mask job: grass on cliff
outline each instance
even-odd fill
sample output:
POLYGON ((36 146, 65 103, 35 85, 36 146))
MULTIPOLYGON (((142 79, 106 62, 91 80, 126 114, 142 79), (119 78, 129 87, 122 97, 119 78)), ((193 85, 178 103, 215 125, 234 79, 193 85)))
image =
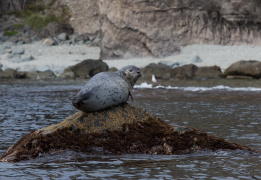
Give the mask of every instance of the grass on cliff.
POLYGON ((37 32, 42 28, 47 26, 49 22, 53 22, 66 23, 70 16, 70 14, 69 10, 67 6, 58 6, 58 8, 54 7, 57 0, 53 0, 48 3, 50 4, 45 5, 42 0, 35 0, 26 5, 25 9, 23 11, 17 12, 13 12, 15 15, 22 18, 24 24, 28 25, 37 32))
POLYGON ((31 15, 24 18, 24 23, 28 25, 36 31, 38 31, 42 28, 48 25, 48 23, 53 22, 60 22, 61 20, 57 17, 56 16, 51 14, 52 15, 49 15, 43 16, 36 13, 35 14, 31 14, 31 15))

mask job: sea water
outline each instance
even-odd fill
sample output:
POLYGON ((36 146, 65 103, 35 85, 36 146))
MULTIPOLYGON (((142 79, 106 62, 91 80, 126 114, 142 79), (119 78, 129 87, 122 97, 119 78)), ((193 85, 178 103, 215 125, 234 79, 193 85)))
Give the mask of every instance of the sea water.
MULTIPOLYGON (((219 151, 213 152, 206 150, 187 155, 153 155, 141 154, 131 155, 127 154, 119 155, 90 155, 67 150, 62 152, 42 156, 37 159, 15 163, 0 163, 0 179, 216 179, 261 179, 261 155, 245 151, 219 151)), ((189 86, 185 87, 165 86, 154 87, 146 84, 136 86, 132 92, 135 102, 129 102, 148 111, 165 120, 172 125, 180 125, 194 127, 203 130, 209 134, 224 138, 226 140, 249 146, 254 149, 261 150, 261 90, 257 87, 234 87, 224 86, 202 87, 189 86)), ((60 122, 77 111, 70 103, 68 98, 75 94, 84 84, 34 83, 1 83, 0 88, 0 155, 4 153, 9 147, 23 136, 33 130, 52 125, 60 122)))

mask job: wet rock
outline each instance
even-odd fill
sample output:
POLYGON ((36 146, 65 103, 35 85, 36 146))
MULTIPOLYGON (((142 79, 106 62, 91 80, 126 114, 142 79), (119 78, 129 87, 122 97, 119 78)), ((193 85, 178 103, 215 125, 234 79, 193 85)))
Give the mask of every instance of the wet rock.
POLYGON ((97 153, 102 154, 163 154, 167 155, 172 154, 186 154, 206 149, 215 151, 220 149, 225 150, 234 150, 238 149, 258 152, 248 147, 225 141, 224 139, 209 135, 203 131, 194 128, 179 126, 171 126, 163 120, 156 117, 145 110, 128 104, 122 104, 122 105, 106 109, 98 112, 88 113, 77 112, 60 123, 34 131, 24 136, 17 142, 13 145, 1 156, 0 161, 11 162, 31 159, 37 157, 41 154, 46 154, 56 152, 67 149, 93 154, 97 153))
POLYGON ((220 68, 221 67, 215 66, 206 66, 204 67, 198 67, 195 72, 195 77, 198 78, 221 78, 222 76, 222 72, 220 68))
POLYGON ((253 77, 249 76, 244 76, 234 75, 236 76, 231 75, 227 75, 226 78, 229 79, 255 79, 253 77))
POLYGON ((16 70, 9 68, 6 69, 2 72, 0 74, 0 78, 3 79, 12 79, 16 77, 16 70))
POLYGON ((142 78, 146 79, 147 80, 151 80, 152 76, 154 75, 156 79, 165 79, 165 80, 170 78, 171 74, 170 76, 171 69, 170 67, 166 65, 161 63, 155 64, 156 63, 152 63, 146 66, 146 67, 141 69, 141 71, 143 74, 142 78))
POLYGON ((25 79, 27 76, 27 72, 23 71, 17 71, 15 75, 15 78, 18 79, 25 79))
POLYGON ((83 78, 87 78, 91 77, 100 72, 108 71, 108 69, 109 69, 107 64, 101 60, 97 60, 87 59, 89 60, 85 60, 73 66, 71 66, 65 69, 64 72, 64 73, 69 72, 73 72, 77 78, 78 77, 83 78))
POLYGON ((171 77, 177 79, 191 79, 195 77, 195 73, 198 68, 196 65, 192 64, 187 64, 189 65, 185 65, 178 67, 174 67, 176 68, 172 69, 171 73, 171 77))
POLYGON ((47 71, 44 71, 40 72, 42 71, 32 72, 27 72, 26 77, 32 79, 52 79, 58 77, 50 70, 45 70, 47 71))
POLYGON ((250 76, 256 78, 261 78, 261 62, 253 60, 247 61, 242 60, 237 62, 231 65, 224 71, 223 75, 226 76, 230 75, 235 76, 250 76))

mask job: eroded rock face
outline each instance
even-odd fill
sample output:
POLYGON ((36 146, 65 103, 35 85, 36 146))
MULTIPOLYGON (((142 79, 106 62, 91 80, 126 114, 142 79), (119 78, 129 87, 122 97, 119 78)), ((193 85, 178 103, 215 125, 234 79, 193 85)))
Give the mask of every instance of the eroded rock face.
POLYGON ((179 51, 179 47, 192 44, 210 44, 233 45, 248 44, 261 45, 261 26, 260 22, 261 12, 261 5, 259 0, 252 0, 248 1, 240 0, 233 0, 229 1, 221 0, 185 0, 181 1, 177 0, 146 0, 142 1, 124 0, 100 0, 101 31, 102 35, 101 44, 101 59, 124 58, 139 56, 153 56, 157 57, 169 55, 179 51))
POLYGON ((3 162, 11 162, 31 159, 37 157, 41 154, 46 154, 67 149, 94 154, 122 154, 126 153, 133 154, 140 154, 144 153, 153 154, 185 154, 190 153, 204 149, 209 149, 214 151, 219 149, 230 150, 234 150, 238 149, 258 152, 248 147, 225 141, 224 139, 209 135, 203 131, 193 128, 172 126, 163 120, 156 117, 145 110, 128 104, 123 104, 116 107, 112 107, 98 112, 88 113, 77 112, 60 123, 34 131, 22 137, 18 142, 13 145, 4 153, 0 159, 3 162))

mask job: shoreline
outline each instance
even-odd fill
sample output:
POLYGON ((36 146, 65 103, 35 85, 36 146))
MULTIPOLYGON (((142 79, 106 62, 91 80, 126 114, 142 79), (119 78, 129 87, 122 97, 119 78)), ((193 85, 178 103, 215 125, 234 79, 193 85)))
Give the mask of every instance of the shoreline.
MULTIPOLYGON (((151 81, 147 81, 143 79, 139 79, 135 85, 136 85, 134 89, 147 89, 145 88, 151 89, 149 86, 147 88, 146 86, 140 87, 143 83, 148 83, 146 84, 152 86, 152 89, 153 89, 158 86, 158 88, 166 89, 170 86, 171 87, 201 87, 208 88, 220 86, 228 87, 233 88, 261 88, 261 80, 255 79, 250 80, 244 79, 229 79, 221 78, 219 79, 212 79, 200 80, 196 79, 188 80, 173 80, 175 79, 167 80, 160 80, 156 82, 157 83, 151 81)), ((32 85, 36 84, 45 85, 76 85, 83 86, 87 83, 89 79, 61 79, 57 78, 59 79, 44 79, 40 80, 26 79, 0 79, 0 86, 3 85, 11 85, 9 84, 18 85, 32 85)))
MULTIPOLYGON (((140 69, 151 63, 162 63, 172 67, 177 66, 181 66, 187 64, 193 64, 199 67, 206 66, 219 66, 223 72, 227 67, 236 62, 242 60, 254 60, 261 61, 261 46, 253 46, 249 45, 241 46, 232 46, 210 45, 190 45, 182 48, 180 53, 170 56, 159 58, 149 57, 122 59, 103 60, 110 68, 114 67, 118 69, 131 64, 138 66, 140 69)), ((65 68, 76 64, 86 59, 100 59, 100 49, 101 48, 87 45, 65 45, 47 46, 43 44, 43 40, 31 44, 13 45, 7 45, 4 43, 0 45, 0 50, 12 51, 15 48, 24 48, 24 53, 19 57, 24 58, 31 56, 35 59, 22 62, 11 62, 13 55, 10 53, 0 53, 0 62, 2 65, 2 71, 8 68, 17 69, 20 71, 41 71, 50 70, 57 74, 62 73, 65 68)))

